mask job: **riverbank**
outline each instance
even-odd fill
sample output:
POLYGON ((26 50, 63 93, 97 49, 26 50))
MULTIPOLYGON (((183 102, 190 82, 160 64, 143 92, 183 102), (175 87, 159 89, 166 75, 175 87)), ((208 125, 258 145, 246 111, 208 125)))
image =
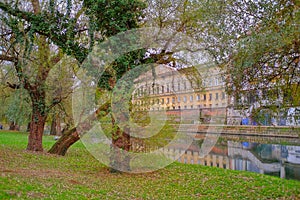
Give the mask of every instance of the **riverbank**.
POLYGON ((209 124, 211 125, 205 124, 181 124, 180 126, 180 130, 185 132, 194 133, 219 133, 223 135, 231 135, 252 136, 264 136, 273 137, 294 138, 300 138, 300 127, 275 126, 258 126, 236 125, 221 125, 209 124))
MULTIPOLYGON (((0 199, 40 199, 44 198, 55 199, 202 199, 274 199, 278 198, 283 199, 296 199, 300 198, 300 182, 298 181, 280 179, 280 178, 246 172, 228 170, 198 165, 188 165, 176 163, 155 172, 143 174, 110 174, 105 166, 100 163, 91 156, 80 142, 77 143, 73 146, 65 157, 56 156, 45 153, 34 153, 25 151, 27 139, 27 134, 11 132, 0 132, 0 199)), ((45 149, 49 149, 54 142, 53 137, 49 136, 44 136, 44 145, 45 149)))

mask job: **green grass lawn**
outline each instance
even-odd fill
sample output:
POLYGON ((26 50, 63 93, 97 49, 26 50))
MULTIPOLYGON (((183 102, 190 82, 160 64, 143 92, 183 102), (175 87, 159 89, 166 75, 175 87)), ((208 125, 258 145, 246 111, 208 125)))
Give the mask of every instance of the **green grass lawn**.
MULTIPOLYGON (((175 163, 165 168, 155 172, 143 174, 110 174, 107 168, 100 163, 91 156, 80 142, 76 143, 69 151, 65 157, 50 155, 46 153, 34 153, 25 151, 27 140, 27 134, 12 132, 0 132, 0 199, 300 199, 300 181, 289 180, 285 180, 275 177, 247 172, 235 171, 196 165, 188 165, 175 163)), ((44 148, 49 149, 54 142, 53 136, 44 136, 44 148)))

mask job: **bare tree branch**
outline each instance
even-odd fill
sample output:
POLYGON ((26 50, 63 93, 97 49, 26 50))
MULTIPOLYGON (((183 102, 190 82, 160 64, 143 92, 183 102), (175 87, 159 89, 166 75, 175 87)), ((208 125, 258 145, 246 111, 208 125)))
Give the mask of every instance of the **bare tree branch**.
POLYGON ((3 55, 0 55, 0 60, 2 61, 17 62, 17 58, 16 58, 12 56, 5 55, 1 54, 3 55))

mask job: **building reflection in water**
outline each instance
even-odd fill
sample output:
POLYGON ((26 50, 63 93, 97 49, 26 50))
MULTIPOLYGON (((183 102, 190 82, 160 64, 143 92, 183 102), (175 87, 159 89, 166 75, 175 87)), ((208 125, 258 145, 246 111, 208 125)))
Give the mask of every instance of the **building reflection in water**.
MULTIPOLYGON (((300 146, 283 145, 273 144, 265 144, 249 142, 242 142, 226 141, 228 142, 217 143, 209 154, 201 158, 200 151, 201 144, 193 144, 189 149, 184 152, 182 156, 178 160, 180 163, 197 164, 227 169, 249 171, 263 174, 267 174, 277 176, 283 178, 300 180, 300 146)), ((177 148, 164 150, 171 156, 181 150, 177 148)))

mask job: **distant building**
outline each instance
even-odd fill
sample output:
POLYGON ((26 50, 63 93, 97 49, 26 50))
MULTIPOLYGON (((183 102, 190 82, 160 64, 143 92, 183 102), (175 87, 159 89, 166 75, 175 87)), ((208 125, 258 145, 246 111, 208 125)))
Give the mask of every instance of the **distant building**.
POLYGON ((220 70, 215 67, 210 67, 204 70, 198 71, 192 68, 185 68, 177 70, 164 65, 160 65, 155 67, 154 71, 150 70, 145 73, 134 80, 135 88, 134 96, 132 100, 134 111, 138 112, 141 111, 166 111, 170 114, 176 114, 180 113, 188 118, 188 116, 197 115, 200 122, 211 122, 212 118, 218 124, 218 117, 224 121, 225 118, 231 116, 224 116, 228 113, 235 114, 229 111, 227 105, 228 101, 228 97, 225 92, 225 81, 220 70))
POLYGON ((229 96, 225 90, 225 79, 221 70, 213 65, 199 71, 192 67, 179 69, 171 68, 165 65, 159 65, 149 70, 134 80, 135 89, 132 100, 133 107, 132 108, 134 112, 153 111, 163 111, 170 115, 183 117, 186 123, 212 123, 234 125, 278 125, 282 126, 286 125, 293 126, 300 124, 300 108, 294 107, 287 108, 286 114, 280 113, 276 116, 272 115, 267 106, 271 104, 276 105, 282 104, 284 100, 279 93, 277 98, 271 99, 266 94, 271 91, 252 88, 246 88, 241 92, 229 96), (258 109, 260 113, 255 113, 258 109))

